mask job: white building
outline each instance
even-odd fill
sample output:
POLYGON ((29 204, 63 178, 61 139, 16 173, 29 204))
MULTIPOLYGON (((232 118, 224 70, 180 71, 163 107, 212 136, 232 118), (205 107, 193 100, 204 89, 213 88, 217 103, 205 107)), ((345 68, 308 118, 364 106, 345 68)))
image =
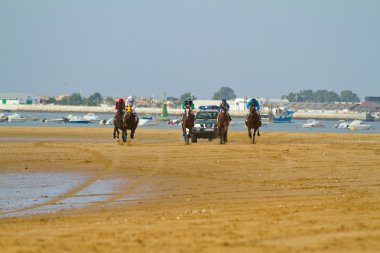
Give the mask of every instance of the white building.
POLYGON ((0 104, 12 105, 25 104, 39 104, 40 102, 40 98, 36 96, 31 94, 19 93, 0 93, 0 104))

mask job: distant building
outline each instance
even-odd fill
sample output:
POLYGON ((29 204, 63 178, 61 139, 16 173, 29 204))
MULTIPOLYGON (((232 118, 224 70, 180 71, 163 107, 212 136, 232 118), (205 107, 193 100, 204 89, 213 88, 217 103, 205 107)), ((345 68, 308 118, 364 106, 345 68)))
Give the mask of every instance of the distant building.
POLYGON ((3 104, 9 105, 28 104, 39 104, 40 102, 40 98, 36 96, 31 94, 19 93, 0 93, 0 103, 3 104))

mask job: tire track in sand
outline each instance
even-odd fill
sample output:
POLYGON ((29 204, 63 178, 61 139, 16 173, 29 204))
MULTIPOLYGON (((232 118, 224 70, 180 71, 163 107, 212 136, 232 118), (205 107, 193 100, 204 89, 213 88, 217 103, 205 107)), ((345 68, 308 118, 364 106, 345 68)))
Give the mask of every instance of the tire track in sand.
MULTIPOLYGON (((82 148, 75 147, 71 147, 71 149, 79 150, 77 152, 87 152, 91 153, 95 157, 94 161, 104 167, 104 169, 100 170, 91 177, 84 182, 68 190, 68 191, 61 195, 44 202, 35 204, 25 207, 14 210, 4 212, 0 212, 0 216, 15 214, 22 212, 29 211, 42 207, 55 204, 65 199, 72 197, 79 192, 83 190, 98 180, 105 177, 103 176, 119 166, 120 162, 118 159, 112 159, 111 161, 104 156, 101 152, 93 150, 82 148)), ((119 146, 116 152, 112 152, 116 155, 113 156, 121 156, 123 151, 119 146)))

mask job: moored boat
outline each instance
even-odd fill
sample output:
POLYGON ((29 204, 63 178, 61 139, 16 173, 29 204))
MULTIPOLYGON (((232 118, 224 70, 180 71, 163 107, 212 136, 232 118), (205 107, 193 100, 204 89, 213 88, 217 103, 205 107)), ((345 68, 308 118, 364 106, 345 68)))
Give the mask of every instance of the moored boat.
POLYGON ((307 123, 304 123, 303 126, 305 128, 318 128, 325 127, 325 124, 322 123, 318 121, 313 119, 309 119, 308 121, 307 119, 307 123))
POLYGON ((292 119, 294 112, 294 111, 286 109, 287 108, 273 108, 271 112, 270 113, 270 118, 273 123, 290 123, 292 119))
POLYGON ((347 129, 349 128, 349 124, 348 122, 344 120, 341 120, 340 119, 339 124, 334 125, 335 128, 342 129, 347 129))
POLYGON ((349 128, 352 130, 368 130, 372 129, 372 126, 369 124, 367 124, 360 120, 354 120, 353 122, 349 124, 349 128))
POLYGON ((85 120, 85 119, 79 116, 75 115, 68 115, 67 117, 68 121, 66 122, 71 123, 77 123, 86 124, 91 122, 89 120, 85 120))
POLYGON ((158 120, 154 120, 152 116, 150 115, 146 115, 142 116, 139 120, 139 121, 138 125, 143 126, 155 126, 159 124, 159 121, 158 120))
POLYGON ((10 122, 24 122, 26 121, 26 117, 19 115, 21 114, 15 113, 13 113, 7 116, 7 121, 10 122))
POLYGON ((92 121, 98 121, 98 116, 93 113, 87 113, 87 114, 83 116, 84 121, 85 120, 92 121))

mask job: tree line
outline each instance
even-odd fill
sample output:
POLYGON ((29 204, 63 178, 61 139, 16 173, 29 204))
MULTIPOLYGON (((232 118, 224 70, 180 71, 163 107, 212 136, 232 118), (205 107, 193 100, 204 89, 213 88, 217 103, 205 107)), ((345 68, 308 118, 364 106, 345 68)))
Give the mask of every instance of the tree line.
POLYGON ((291 92, 287 95, 283 95, 281 99, 286 99, 290 102, 311 102, 317 103, 340 102, 360 102, 360 100, 356 93, 354 93, 350 90, 344 90, 339 93, 341 94, 338 94, 332 91, 324 90, 318 90, 314 92, 313 90, 302 90, 298 92, 291 92))
MULTIPOLYGON (((46 104, 69 105, 74 105, 81 106, 79 105, 92 106, 98 106, 103 103, 110 105, 113 105, 115 102, 115 98, 109 97, 110 96, 104 97, 98 92, 95 93, 88 97, 83 97, 78 93, 73 93, 70 95, 65 96, 59 99, 53 98, 55 97, 50 97, 41 101, 42 103, 46 104)), ((221 87, 218 91, 213 94, 213 99, 219 100, 223 98, 232 99, 236 98, 236 94, 234 92, 230 87, 221 87)), ((179 104, 187 98, 187 97, 191 97, 194 101, 198 98, 190 92, 184 92, 179 98, 173 97, 166 97, 164 98, 175 103, 179 104)))
POLYGON ((83 97, 78 93, 72 93, 71 95, 65 96, 60 99, 59 100, 53 97, 50 97, 46 100, 41 101, 46 104, 68 105, 74 105, 81 106, 79 105, 92 106, 98 106, 103 103, 109 104, 113 104, 115 103, 115 99, 111 97, 103 97, 100 93, 96 92, 95 93, 88 97, 83 97))
MULTIPOLYGON (((313 102, 317 103, 336 102, 361 102, 358 96, 350 90, 343 90, 338 94, 332 91, 324 90, 319 90, 315 91, 311 90, 302 90, 298 92, 291 92, 287 95, 284 95, 280 98, 289 100, 291 102, 313 102)), ((95 93, 88 97, 83 97, 78 93, 72 93, 71 95, 65 96, 58 100, 54 97, 50 97, 46 100, 41 101, 47 104, 70 105, 98 106, 103 103, 110 105, 113 105, 115 102, 115 98, 107 96, 103 97, 99 92, 95 92, 95 93)), ((230 99, 234 99, 237 97, 233 89, 229 87, 224 86, 214 93, 212 99, 216 100, 220 100, 224 98, 228 100, 230 99)), ((179 98, 173 97, 164 98, 178 105, 188 97, 192 97, 192 100, 196 100, 198 98, 190 92, 184 92, 179 98)))

